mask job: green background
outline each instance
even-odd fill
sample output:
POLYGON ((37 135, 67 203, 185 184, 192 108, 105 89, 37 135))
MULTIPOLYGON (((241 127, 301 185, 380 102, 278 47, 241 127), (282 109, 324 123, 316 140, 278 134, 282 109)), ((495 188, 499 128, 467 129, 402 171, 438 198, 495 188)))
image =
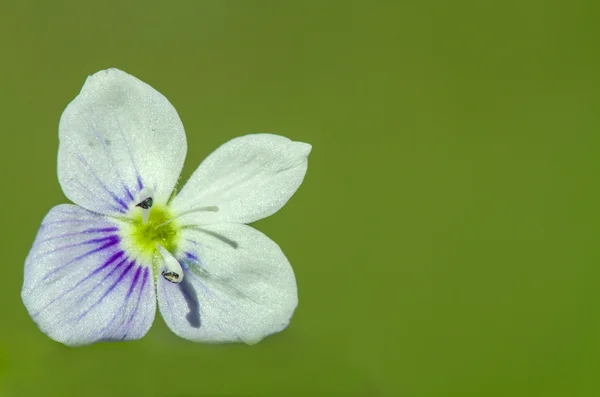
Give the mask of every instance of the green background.
POLYGON ((0 6, 0 138, 2 279, 0 289, 0 396, 175 396, 600 396, 600 260, 598 195, 600 102, 598 69, 600 28, 596 1, 442 1, 97 1, 46 1, 3 1, 0 6), (306 180, 294 198, 278 214, 255 225, 281 245, 297 273, 300 303, 289 329, 254 346, 194 344, 172 335, 159 316, 148 335, 140 341, 69 349, 45 337, 29 318, 20 300, 23 263, 43 216, 52 206, 67 202, 56 179, 57 127, 60 114, 81 88, 87 75, 108 67, 118 67, 151 84, 173 102, 186 128, 189 148, 183 177, 187 178, 203 158, 226 140, 250 132, 273 132, 313 144, 306 180))

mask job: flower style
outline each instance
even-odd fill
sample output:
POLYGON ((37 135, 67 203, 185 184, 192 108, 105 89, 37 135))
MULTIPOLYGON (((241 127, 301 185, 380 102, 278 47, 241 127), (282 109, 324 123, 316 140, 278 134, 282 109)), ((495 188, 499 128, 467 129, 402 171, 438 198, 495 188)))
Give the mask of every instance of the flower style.
POLYGON ((168 327, 180 337, 199 342, 254 342, 286 328, 297 305, 297 290, 293 270, 277 244, 247 224, 272 215, 290 199, 304 179, 311 146, 276 135, 254 134, 234 139, 224 144, 204 160, 178 195, 173 194, 186 154, 187 144, 183 126, 176 111, 166 98, 147 84, 117 69, 109 69, 89 76, 79 94, 68 106, 61 117, 59 127, 58 178, 65 195, 77 205, 63 204, 52 208, 43 221, 25 264, 22 299, 30 315, 44 333, 55 340, 71 346, 90 344, 98 341, 139 339, 147 333, 154 319, 157 304, 168 327))

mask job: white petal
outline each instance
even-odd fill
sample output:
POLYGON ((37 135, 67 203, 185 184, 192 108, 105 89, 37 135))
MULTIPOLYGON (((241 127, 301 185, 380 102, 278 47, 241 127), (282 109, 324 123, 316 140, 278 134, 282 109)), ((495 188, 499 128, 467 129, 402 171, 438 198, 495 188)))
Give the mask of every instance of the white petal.
POLYGON ((297 305, 297 289, 293 271, 286 257, 275 243, 260 232, 249 226, 236 224, 207 225, 206 232, 184 229, 178 257, 185 275, 180 284, 172 284, 161 277, 157 278, 157 291, 160 311, 170 329, 178 335, 189 340, 207 342, 237 342, 256 343, 263 338, 286 328, 297 305))
POLYGON ((60 120, 59 131, 58 176, 63 190, 69 199, 89 210, 104 214, 117 214, 126 212, 135 202, 140 191, 145 187, 155 191, 154 202, 163 203, 167 201, 178 178, 183 164, 187 148, 183 126, 176 111, 166 98, 147 84, 128 74, 116 69, 108 69, 88 77, 79 95, 67 106, 60 120))
POLYGON ((149 330, 155 316, 156 302, 151 265, 130 257, 121 249, 118 225, 103 216, 95 214, 75 205, 59 205, 51 210, 43 221, 33 246, 26 260, 22 298, 28 312, 43 332, 53 339, 68 345, 83 345, 105 340, 139 339, 149 330))
POLYGON ((312 147, 308 144, 292 141, 285 137, 268 134, 253 134, 234 139, 224 144, 203 161, 179 194, 172 200, 172 210, 181 217, 181 223, 185 225, 219 223, 223 222, 250 223, 273 214, 281 208, 291 197, 303 181, 307 168, 307 158, 312 147), (218 212, 205 211, 196 209, 217 206, 218 212))

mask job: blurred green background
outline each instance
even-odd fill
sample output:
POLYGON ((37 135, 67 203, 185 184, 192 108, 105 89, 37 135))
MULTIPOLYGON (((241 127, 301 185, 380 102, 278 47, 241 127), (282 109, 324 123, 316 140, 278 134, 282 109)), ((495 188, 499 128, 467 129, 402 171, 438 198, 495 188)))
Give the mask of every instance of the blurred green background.
POLYGON ((157 396, 368 396, 600 396, 600 260, 598 195, 600 102, 598 6, 594 0, 522 1, 228 1, 4 1, 0 6, 0 54, 2 129, 0 136, 2 284, 0 288, 0 396, 157 396), (139 341, 69 349, 45 337, 29 318, 20 300, 23 263, 43 216, 52 206, 66 202, 56 177, 57 127, 62 110, 78 93, 87 75, 108 67, 118 67, 151 84, 173 102, 186 128, 189 146, 183 178, 187 178, 204 157, 228 139, 250 132, 273 132, 313 144, 306 181, 286 208, 255 226, 280 244, 296 271, 301 302, 289 329, 254 346, 196 344, 176 338, 158 317, 148 336, 139 341))

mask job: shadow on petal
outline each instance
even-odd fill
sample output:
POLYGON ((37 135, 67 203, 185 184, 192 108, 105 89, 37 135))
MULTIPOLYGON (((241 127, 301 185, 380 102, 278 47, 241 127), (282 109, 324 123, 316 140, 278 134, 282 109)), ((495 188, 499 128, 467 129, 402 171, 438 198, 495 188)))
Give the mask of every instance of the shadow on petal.
POLYGON ((213 237, 228 245, 234 249, 237 249, 240 245, 235 241, 217 232, 200 227, 196 226, 183 226, 182 229, 190 229, 201 232, 208 235, 213 237))
POLYGON ((200 307, 197 296, 198 296, 196 291, 193 285, 189 281, 188 277, 184 277, 178 285, 181 292, 188 306, 189 311, 186 318, 191 327, 196 328, 200 328, 201 324, 200 315, 200 307))

